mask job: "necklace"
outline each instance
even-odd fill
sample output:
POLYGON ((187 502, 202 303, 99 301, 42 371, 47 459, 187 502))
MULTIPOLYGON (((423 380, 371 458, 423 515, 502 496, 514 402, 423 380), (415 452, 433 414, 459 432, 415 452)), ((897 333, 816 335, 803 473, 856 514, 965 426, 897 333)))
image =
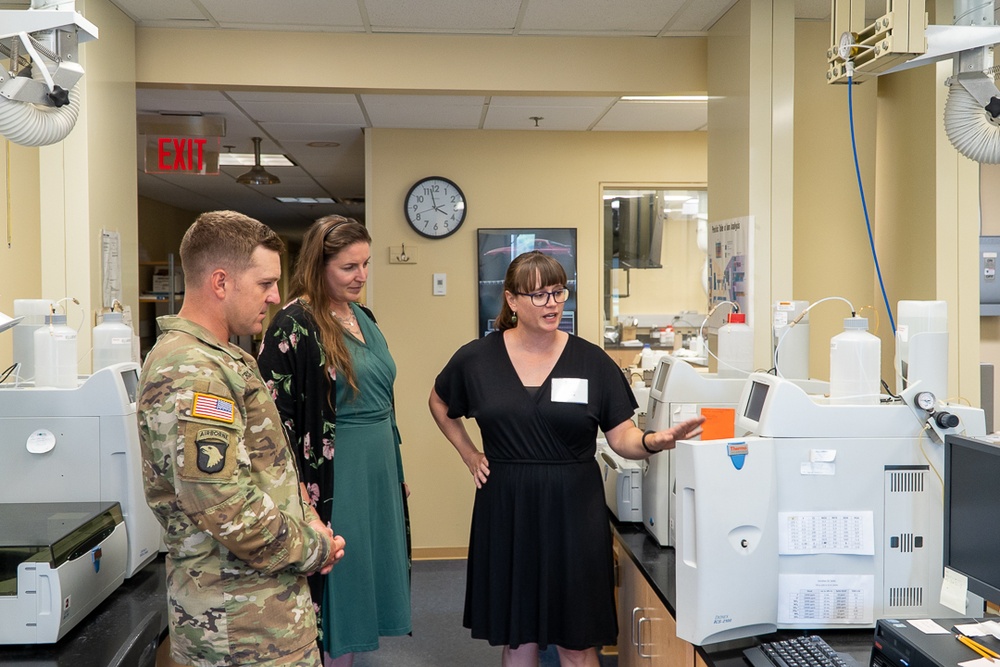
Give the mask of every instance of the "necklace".
POLYGON ((345 327, 349 329, 354 327, 357 323, 356 318, 352 310, 347 317, 342 317, 334 311, 331 311, 335 318, 341 322, 345 327))

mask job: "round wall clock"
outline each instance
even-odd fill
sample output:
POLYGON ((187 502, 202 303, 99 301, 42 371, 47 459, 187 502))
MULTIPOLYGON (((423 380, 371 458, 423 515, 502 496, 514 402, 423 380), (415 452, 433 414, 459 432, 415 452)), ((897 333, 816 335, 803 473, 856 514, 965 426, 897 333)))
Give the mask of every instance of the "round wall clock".
POLYGON ((407 222, 419 234, 425 237, 435 239, 447 237, 456 232, 464 222, 467 212, 465 195, 456 183, 444 177, 434 176, 421 179, 410 188, 404 201, 404 211, 407 222))

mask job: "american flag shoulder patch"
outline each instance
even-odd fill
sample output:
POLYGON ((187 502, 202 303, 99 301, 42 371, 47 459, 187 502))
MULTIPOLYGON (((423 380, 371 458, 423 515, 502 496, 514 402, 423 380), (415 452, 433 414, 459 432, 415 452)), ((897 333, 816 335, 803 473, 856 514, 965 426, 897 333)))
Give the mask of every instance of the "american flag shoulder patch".
POLYGON ((233 401, 228 399, 209 394, 199 393, 195 393, 191 413, 192 417, 197 417, 229 423, 233 423, 235 415, 235 405, 233 401))

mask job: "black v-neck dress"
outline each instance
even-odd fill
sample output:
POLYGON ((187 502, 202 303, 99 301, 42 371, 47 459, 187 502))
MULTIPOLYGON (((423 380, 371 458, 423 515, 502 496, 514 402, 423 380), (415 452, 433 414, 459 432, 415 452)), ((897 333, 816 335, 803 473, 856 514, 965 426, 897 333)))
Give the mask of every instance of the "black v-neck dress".
POLYGON ((595 459, 597 429, 607 431, 631 418, 637 405, 623 373, 601 348, 571 335, 549 378, 534 392, 523 386, 507 354, 502 333, 494 333, 461 347, 435 381, 435 391, 448 406, 448 417, 476 419, 491 472, 485 485, 476 492, 470 538, 464 624, 475 638, 487 639, 492 645, 553 644, 575 650, 617 643, 611 534, 599 467, 595 459))

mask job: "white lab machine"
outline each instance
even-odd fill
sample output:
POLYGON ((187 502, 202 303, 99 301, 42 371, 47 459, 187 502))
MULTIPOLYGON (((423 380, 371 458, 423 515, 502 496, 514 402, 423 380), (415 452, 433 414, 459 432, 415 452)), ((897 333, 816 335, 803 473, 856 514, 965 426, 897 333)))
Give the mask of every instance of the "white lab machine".
POLYGON ((939 398, 947 397, 948 375, 947 301, 912 301, 900 300, 897 305, 896 350, 895 364, 897 393, 920 381, 922 391, 929 391, 939 398))
POLYGON ((0 385, 0 503, 116 502, 120 504, 128 537, 126 574, 129 578, 157 556, 162 528, 145 501, 137 423, 136 402, 139 365, 129 362, 109 366, 81 380, 75 389, 0 385))
POLYGON ((605 493, 606 505, 619 522, 639 522, 643 521, 642 506, 642 485, 645 462, 625 459, 611 449, 604 438, 598 438, 596 457, 601 470, 605 493))
POLYGON ((0 604, 0 644, 51 644, 62 638, 115 590, 125 578, 127 543, 126 531, 119 503, 75 502, 71 503, 20 503, 0 504, 0 604))
MULTIPOLYGON (((745 384, 745 378, 719 378, 716 374, 700 372, 681 358, 669 356, 660 359, 650 387, 645 430, 660 431, 699 415, 702 407, 731 408, 735 416, 735 409, 745 384)), ((672 497, 674 484, 672 467, 674 451, 668 450, 650 457, 642 484, 642 520, 644 527, 661 546, 674 546, 674 522, 672 497)))
POLYGON ((983 410, 917 401, 915 388, 903 394, 901 403, 877 405, 832 405, 823 397, 811 396, 792 381, 757 372, 748 379, 737 410, 736 433, 751 433, 746 437, 678 443, 675 456, 677 495, 676 571, 677 636, 698 645, 763 634, 778 629, 867 628, 880 618, 950 617, 956 614, 938 603, 942 577, 942 438, 948 433, 985 434, 983 410))
MULTIPOLYGON (((699 371, 682 359, 666 356, 658 364, 650 390, 645 429, 656 431, 663 430, 702 414, 705 407, 731 412, 732 430, 735 434, 736 410, 746 383, 746 378, 729 378, 699 371)), ((643 503, 643 525, 660 546, 675 546, 675 476, 673 466, 674 452, 669 450, 650 457, 642 485, 643 503)), ((819 393, 828 389, 828 383, 815 380, 793 380, 796 384, 811 393, 819 393)))

